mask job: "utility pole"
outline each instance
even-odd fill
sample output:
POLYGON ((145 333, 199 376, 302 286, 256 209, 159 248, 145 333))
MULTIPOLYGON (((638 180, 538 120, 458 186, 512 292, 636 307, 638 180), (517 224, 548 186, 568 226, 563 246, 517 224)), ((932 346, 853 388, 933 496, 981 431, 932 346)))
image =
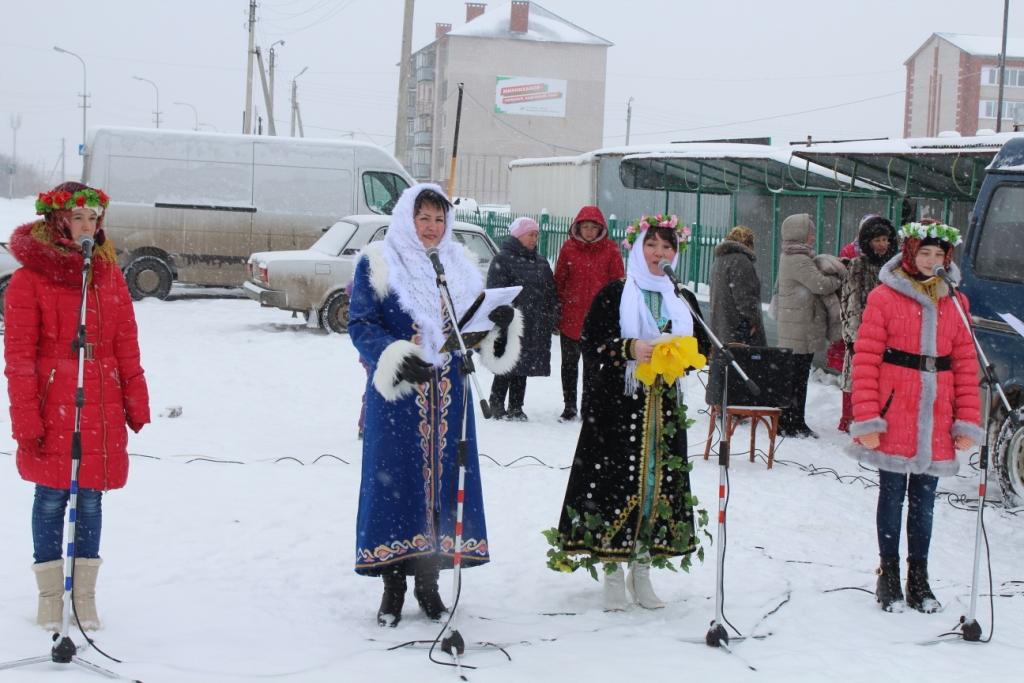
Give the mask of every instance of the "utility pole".
POLYGON ((250 0, 249 7, 248 34, 247 73, 245 99, 245 107, 243 121, 243 133, 249 135, 252 131, 252 82, 253 78, 254 36, 254 31, 256 20, 256 0, 250 0))
POLYGON ((267 109, 268 131, 271 136, 276 136, 276 130, 273 116, 272 95, 269 88, 261 51, 258 45, 255 50, 258 64, 265 103, 267 109))
POLYGON ((10 124, 12 131, 13 142, 12 145, 12 155, 9 168, 9 198, 14 198, 14 181, 17 170, 17 130, 21 124, 21 114, 12 114, 10 118, 10 124))
POLYGON ((1004 0, 1004 6, 1001 49, 999 59, 999 79, 996 124, 996 133, 1001 132, 1001 125, 1003 116, 1004 94, 1005 66, 1006 56, 1007 36, 1008 18, 1009 0, 1004 0))
MULTIPOLYGON (((290 133, 291 137, 295 137, 297 120, 299 120, 297 94, 297 88, 296 81, 308 68, 308 66, 302 69, 292 80, 291 89, 291 126, 290 133)), ((300 129, 301 127, 301 123, 299 123, 300 129)))
POLYGON ((631 119, 633 97, 632 96, 627 99, 626 125, 625 144, 627 147, 630 143, 631 119))
POLYGON ((464 83, 460 82, 458 85, 458 94, 452 153, 449 176, 447 186, 447 194, 449 198, 453 197, 455 186, 455 180, 457 165, 457 157, 463 99, 464 83))
POLYGON ((269 116, 273 119, 274 111, 273 106, 275 102, 275 45, 285 45, 285 40, 277 40, 269 47, 269 77, 270 97, 269 116))
MULTIPOLYGON (((411 69, 411 51, 414 9, 414 0, 405 0, 401 51, 398 102, 398 108, 396 116, 396 128, 394 156, 405 167, 408 145, 409 147, 407 122, 408 118, 408 93, 411 69)), ((412 170, 408 166, 406 170, 412 170)))
POLYGON ((86 124, 87 118, 88 100, 89 96, 87 90, 87 71, 85 62, 80 56, 73 52, 64 49, 58 46, 54 46, 53 49, 58 52, 72 56, 79 60, 82 65, 83 70, 82 105, 81 103, 82 113, 82 141, 79 150, 79 154, 83 156, 83 168, 84 170, 85 157, 87 153, 86 144, 86 132, 87 128, 86 124))

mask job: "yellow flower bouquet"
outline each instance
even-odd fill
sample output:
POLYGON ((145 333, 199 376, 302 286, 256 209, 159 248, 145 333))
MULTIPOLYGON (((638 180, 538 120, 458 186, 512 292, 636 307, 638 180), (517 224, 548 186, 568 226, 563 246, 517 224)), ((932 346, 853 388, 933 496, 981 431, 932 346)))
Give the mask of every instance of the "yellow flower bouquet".
POLYGON ((683 375, 688 368, 700 369, 706 366, 706 357, 698 351, 696 338, 692 336, 666 336, 656 343, 650 362, 638 364, 636 371, 636 379, 648 386, 652 386, 659 375, 663 377, 665 383, 670 385, 683 375))

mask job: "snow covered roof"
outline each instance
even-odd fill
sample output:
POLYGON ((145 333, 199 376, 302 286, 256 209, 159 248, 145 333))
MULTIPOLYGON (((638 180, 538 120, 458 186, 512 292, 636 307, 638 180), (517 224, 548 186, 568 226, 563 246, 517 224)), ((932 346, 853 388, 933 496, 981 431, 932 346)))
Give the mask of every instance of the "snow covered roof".
MULTIPOLYGON (((971 55, 980 56, 997 57, 1001 51, 1001 36, 991 36, 949 33, 942 32, 932 34, 904 63, 912 61, 917 54, 936 37, 944 40, 971 55)), ((1024 39, 1007 37, 1007 59, 1024 59, 1024 39)))
POLYGON ((493 7, 488 7, 485 12, 466 23, 450 31, 447 35, 452 36, 511 39, 529 41, 585 44, 607 46, 614 45, 609 41, 591 33, 553 13, 534 2, 529 3, 528 31, 524 33, 510 31, 511 1, 493 7))
POLYGON ((680 151, 697 149, 701 150, 726 153, 744 148, 759 149, 767 149, 768 146, 733 143, 656 143, 652 144, 605 147, 578 155, 550 157, 524 158, 514 160, 509 163, 509 168, 524 166, 553 165, 581 165, 593 162, 596 158, 604 156, 622 156, 638 154, 675 153, 680 151))

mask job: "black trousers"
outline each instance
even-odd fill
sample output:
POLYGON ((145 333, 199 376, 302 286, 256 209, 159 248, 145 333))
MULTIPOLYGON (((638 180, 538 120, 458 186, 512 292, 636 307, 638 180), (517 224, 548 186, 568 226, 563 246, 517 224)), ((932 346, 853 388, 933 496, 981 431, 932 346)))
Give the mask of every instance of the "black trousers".
MULTIPOLYGON (((561 379, 565 406, 576 408, 577 402, 577 387, 579 367, 579 362, 581 355, 581 341, 568 338, 564 335, 560 335, 561 361, 561 379)), ((580 412, 584 415, 588 414, 587 409, 589 404, 587 387, 589 378, 595 377, 598 367, 598 363, 583 356, 583 394, 580 412)))
POLYGON ((788 406, 784 408, 780 420, 780 429, 801 429, 807 427, 805 419, 805 407, 810 369, 814 354, 792 354, 791 368, 793 383, 792 398, 788 406))
POLYGON ((527 378, 525 375, 517 375, 507 374, 494 376, 491 389, 490 398, 491 405, 504 406, 506 393, 509 397, 508 410, 521 409, 524 404, 527 378))

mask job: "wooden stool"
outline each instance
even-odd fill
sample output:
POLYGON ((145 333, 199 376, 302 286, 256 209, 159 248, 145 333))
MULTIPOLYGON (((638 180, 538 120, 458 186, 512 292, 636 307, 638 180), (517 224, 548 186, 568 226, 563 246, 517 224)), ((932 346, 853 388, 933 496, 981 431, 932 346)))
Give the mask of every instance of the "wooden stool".
MULTIPOLYGON (((743 417, 750 418, 750 448, 749 461, 754 463, 756 430, 759 424, 763 422, 767 429, 770 441, 766 468, 771 469, 773 465, 775 441, 782 409, 777 407, 757 406, 729 406, 726 417, 726 428, 730 438, 743 417)), ((705 461, 709 458, 712 437, 720 412, 720 406, 712 404, 711 409, 708 435, 704 456, 705 461)))

